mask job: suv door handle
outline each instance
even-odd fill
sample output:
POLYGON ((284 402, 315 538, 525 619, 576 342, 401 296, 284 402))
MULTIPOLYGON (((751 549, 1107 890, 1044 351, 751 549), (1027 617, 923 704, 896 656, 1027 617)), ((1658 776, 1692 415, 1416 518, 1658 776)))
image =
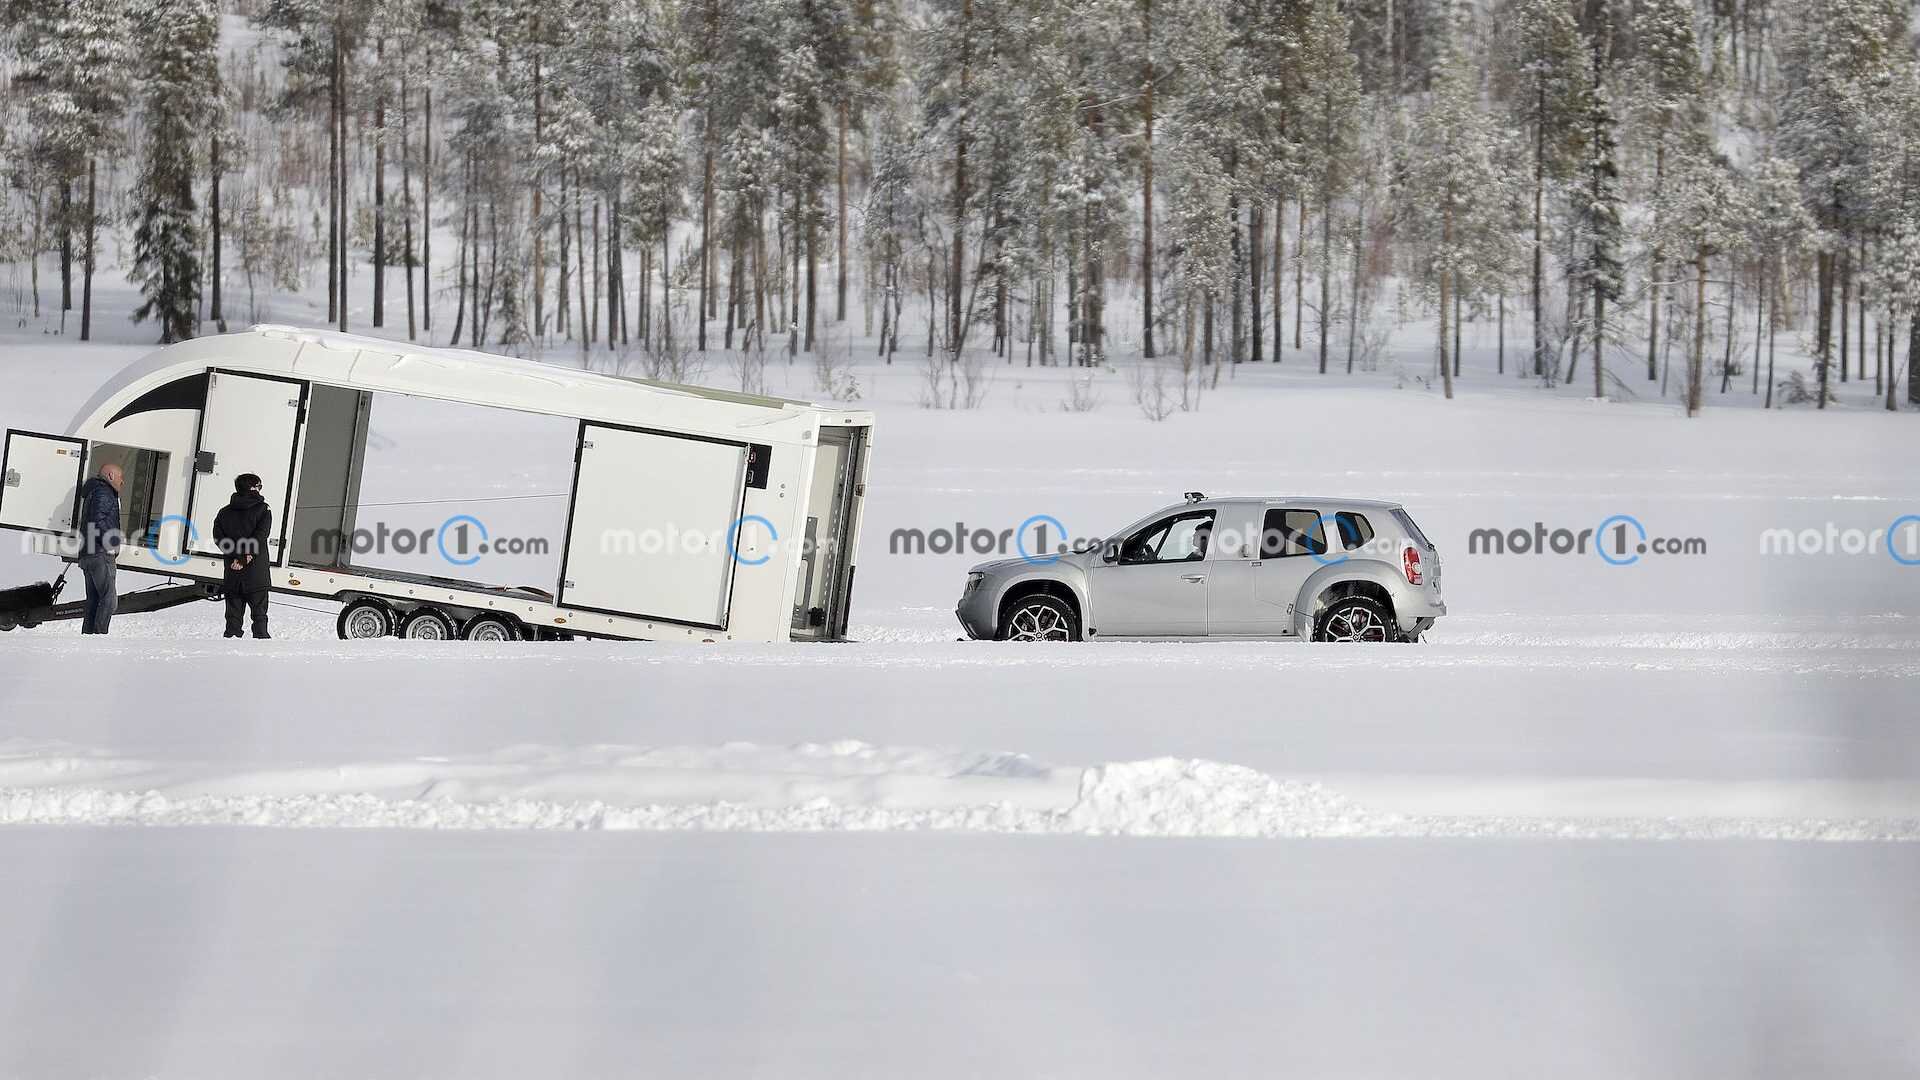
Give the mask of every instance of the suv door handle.
POLYGON ((1204 583, 1207 579, 1207 575, 1202 573, 1190 573, 1182 575, 1181 580, 1192 583, 1204 583))

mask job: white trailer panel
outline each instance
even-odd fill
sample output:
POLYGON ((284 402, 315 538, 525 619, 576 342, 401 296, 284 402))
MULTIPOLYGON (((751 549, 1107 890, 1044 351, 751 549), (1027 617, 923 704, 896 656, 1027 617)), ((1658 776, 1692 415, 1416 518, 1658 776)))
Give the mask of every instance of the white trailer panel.
POLYGON ((307 391, 306 381, 216 371, 211 375, 200 427, 190 515, 189 550, 195 555, 219 556, 213 537, 214 518, 233 496, 235 478, 251 472, 262 477, 263 494, 273 513, 274 534, 269 543, 272 566, 283 563, 299 437, 307 391))
POLYGON ((39 532, 69 535, 75 532, 79 510, 78 493, 85 467, 86 441, 81 439, 8 430, 0 466, 0 525, 39 532))
POLYGON ((727 626, 736 561, 728 543, 742 513, 748 444, 662 432, 583 424, 572 514, 569 524, 559 604, 566 607, 722 629, 727 626))

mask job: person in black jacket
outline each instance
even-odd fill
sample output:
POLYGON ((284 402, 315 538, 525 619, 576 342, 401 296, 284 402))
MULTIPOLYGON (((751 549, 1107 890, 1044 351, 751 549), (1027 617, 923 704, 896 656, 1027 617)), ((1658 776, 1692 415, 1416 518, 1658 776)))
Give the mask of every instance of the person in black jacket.
POLYGON ((213 531, 214 542, 227 559, 223 587, 226 617, 225 638, 242 637, 242 616, 250 610, 252 637, 267 640, 271 557, 267 547, 272 531, 273 514, 261 494, 261 477, 250 473, 235 478, 236 491, 229 504, 216 515, 213 531))
POLYGON ((121 510, 119 492, 124 482, 121 467, 109 463, 83 486, 81 493, 82 509, 80 545, 77 563, 83 573, 86 589, 81 633, 105 635, 117 607, 116 575, 118 551, 121 540, 121 510))

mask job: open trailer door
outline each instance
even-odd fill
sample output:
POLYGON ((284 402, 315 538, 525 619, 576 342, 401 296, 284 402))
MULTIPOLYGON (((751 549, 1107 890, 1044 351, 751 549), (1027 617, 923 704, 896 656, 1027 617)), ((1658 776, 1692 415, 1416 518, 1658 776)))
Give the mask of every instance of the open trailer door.
POLYGON ((8 429, 0 461, 0 527, 68 537, 77 533, 79 510, 79 490, 83 482, 86 458, 86 443, 83 439, 8 429))
POLYGON ((736 562, 729 548, 729 535, 741 516, 745 493, 748 444, 679 434, 583 423, 558 604, 577 609, 723 630, 727 627, 736 562))
POLYGON ((272 511, 274 534, 269 541, 272 565, 283 565, 297 453, 309 386, 304 380, 216 371, 211 374, 199 434, 191 498, 188 550, 195 555, 219 557, 213 538, 213 520, 234 494, 234 479, 250 472, 263 478, 263 495, 272 511))

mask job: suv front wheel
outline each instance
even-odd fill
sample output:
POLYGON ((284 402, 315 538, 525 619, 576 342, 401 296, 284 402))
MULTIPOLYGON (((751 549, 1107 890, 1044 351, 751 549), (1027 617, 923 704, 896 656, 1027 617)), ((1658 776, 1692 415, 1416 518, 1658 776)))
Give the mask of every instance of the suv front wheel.
POLYGON ((1336 601, 1323 611, 1316 623, 1313 640, 1321 642, 1387 642, 1400 640, 1401 636, 1387 608, 1376 600, 1363 596, 1350 596, 1336 601))
POLYGON ((1057 597, 1045 594, 1033 594, 1017 599, 1007 606, 997 630, 997 639, 1004 641, 1079 641, 1081 636, 1078 620, 1070 605, 1057 597))

